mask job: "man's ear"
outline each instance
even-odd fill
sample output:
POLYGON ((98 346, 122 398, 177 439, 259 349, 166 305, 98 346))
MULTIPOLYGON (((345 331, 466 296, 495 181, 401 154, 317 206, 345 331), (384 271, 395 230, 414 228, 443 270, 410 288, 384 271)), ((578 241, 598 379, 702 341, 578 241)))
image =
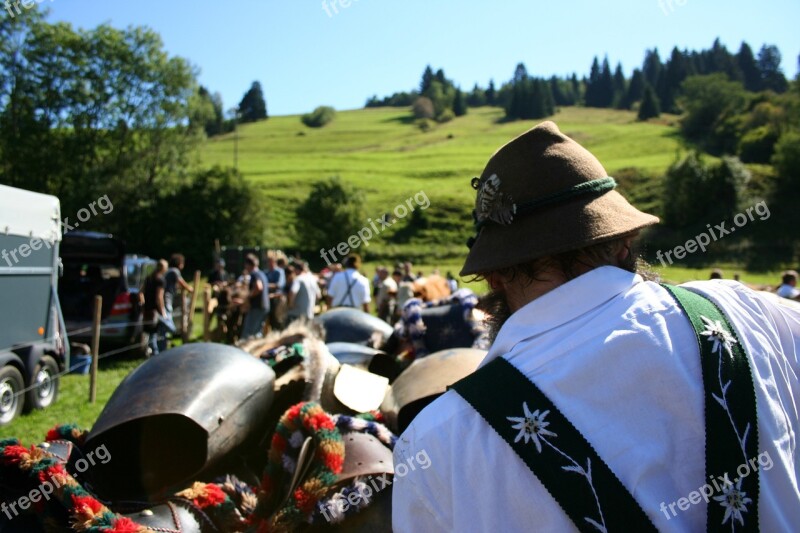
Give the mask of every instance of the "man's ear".
POLYGON ((631 253, 631 247, 634 240, 638 237, 639 233, 638 230, 624 238, 623 245, 617 254, 617 259, 618 263, 620 263, 628 258, 631 253))
POLYGON ((491 290, 498 291, 504 288, 503 278, 500 274, 496 272, 492 272, 484 276, 491 290))

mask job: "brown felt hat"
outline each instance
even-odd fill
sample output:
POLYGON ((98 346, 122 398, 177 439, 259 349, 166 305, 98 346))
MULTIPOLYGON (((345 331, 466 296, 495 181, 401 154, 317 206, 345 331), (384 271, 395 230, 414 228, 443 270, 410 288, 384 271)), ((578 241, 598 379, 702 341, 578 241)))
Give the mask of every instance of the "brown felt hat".
POLYGON ((573 140, 561 133, 555 123, 549 121, 540 124, 501 147, 490 159, 480 178, 473 179, 472 186, 478 191, 474 214, 477 235, 469 241, 470 250, 461 272, 462 276, 488 272, 524 263, 542 257, 582 248, 624 235, 659 222, 657 217, 639 211, 614 189, 616 183, 592 154, 573 140))

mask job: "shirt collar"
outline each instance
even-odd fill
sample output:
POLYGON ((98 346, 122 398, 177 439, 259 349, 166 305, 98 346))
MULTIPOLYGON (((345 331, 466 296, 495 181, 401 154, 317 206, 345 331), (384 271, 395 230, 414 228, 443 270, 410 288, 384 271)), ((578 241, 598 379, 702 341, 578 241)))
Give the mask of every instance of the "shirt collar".
POLYGON ((514 313, 502 327, 481 366, 496 358, 507 354, 520 342, 562 325, 590 311, 629 289, 634 285, 643 281, 639 275, 616 267, 604 266, 592 270, 562 285, 525 305, 514 313))

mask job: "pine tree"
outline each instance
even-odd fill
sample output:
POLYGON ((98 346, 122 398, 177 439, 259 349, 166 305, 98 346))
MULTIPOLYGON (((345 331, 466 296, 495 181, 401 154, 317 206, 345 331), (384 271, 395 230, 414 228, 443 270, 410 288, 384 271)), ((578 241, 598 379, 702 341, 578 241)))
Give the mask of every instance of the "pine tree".
POLYGON ((781 58, 780 52, 776 46, 764 44, 759 52, 758 59, 758 67, 760 72, 762 89, 767 90, 771 90, 777 93, 782 93, 786 91, 788 87, 787 81, 780 68, 781 58))
POLYGON ((642 121, 660 116, 660 106, 655 91, 651 86, 647 85, 644 90, 644 96, 638 112, 638 120, 642 121))
POLYGON ((761 90, 761 76, 759 68, 751 48, 746 42, 742 42, 740 49, 736 57, 739 69, 742 73, 745 89, 749 91, 756 92, 761 90))
POLYGON ((252 122, 268 118, 266 103, 260 83, 258 81, 254 81, 251 87, 243 97, 239 105, 239 114, 241 123, 252 122))
POLYGON ((652 87, 656 87, 661 76, 661 73, 663 66, 659 56, 658 49, 656 48, 651 51, 647 50, 645 54, 645 58, 642 70, 646 82, 652 87))
POLYGON ((434 81, 434 74, 429 64, 424 71, 422 77, 420 84, 420 89, 419 91, 420 95, 425 95, 431 87, 431 83, 434 81))
POLYGON ((599 63, 597 58, 595 55, 590 71, 589 79, 586 83, 585 105, 588 107, 601 107, 602 98, 600 86, 601 82, 601 72, 599 63))
POLYGON ((486 104, 490 106, 495 106, 497 102, 497 95, 495 85, 493 80, 490 80, 489 85, 486 91, 486 104))
POLYGON ((645 86, 645 82, 643 74, 641 70, 635 68, 624 100, 624 109, 631 109, 635 103, 641 101, 643 97, 645 86))
POLYGON ((453 112, 457 118, 467 114, 467 104, 464 96, 462 92, 459 87, 456 91, 455 97, 453 105, 453 112))
POLYGON ((603 64, 601 77, 600 90, 599 92, 600 96, 598 107, 607 108, 612 106, 614 95, 614 85, 613 78, 607 56, 606 58, 605 56, 603 64))
POLYGON ((613 104, 615 108, 620 109, 625 108, 624 104, 626 93, 626 81, 621 64, 618 62, 613 78, 613 104))

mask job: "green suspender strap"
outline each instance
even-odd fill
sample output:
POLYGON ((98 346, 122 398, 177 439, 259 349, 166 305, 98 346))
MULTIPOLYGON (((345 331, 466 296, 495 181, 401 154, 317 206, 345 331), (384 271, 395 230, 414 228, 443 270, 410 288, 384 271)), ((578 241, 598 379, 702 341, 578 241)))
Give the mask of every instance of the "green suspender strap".
MULTIPOLYGON (((656 531, 654 525, 638 503, 584 437, 537 386, 502 356, 452 386, 492 427, 527 465, 574 523, 580 531, 656 531)), ((706 399, 706 450, 707 474, 711 480, 703 497, 708 499, 708 530, 717 530, 723 527, 735 530, 758 530, 757 509, 758 475, 735 478, 738 466, 757 456, 757 440, 755 420, 755 397, 748 361, 728 321, 712 302, 685 289, 665 286, 688 316, 695 331, 701 355, 706 399), (717 483, 718 491, 711 487, 712 482, 717 483)))
POLYGON ((719 308, 709 299, 681 287, 662 285, 674 298, 688 317, 695 332, 701 356, 705 402, 706 440, 706 485, 700 489, 709 501, 707 508, 707 530, 759 531, 758 508, 759 484, 756 460, 759 454, 756 400, 754 384, 749 360, 734 328, 719 308))

